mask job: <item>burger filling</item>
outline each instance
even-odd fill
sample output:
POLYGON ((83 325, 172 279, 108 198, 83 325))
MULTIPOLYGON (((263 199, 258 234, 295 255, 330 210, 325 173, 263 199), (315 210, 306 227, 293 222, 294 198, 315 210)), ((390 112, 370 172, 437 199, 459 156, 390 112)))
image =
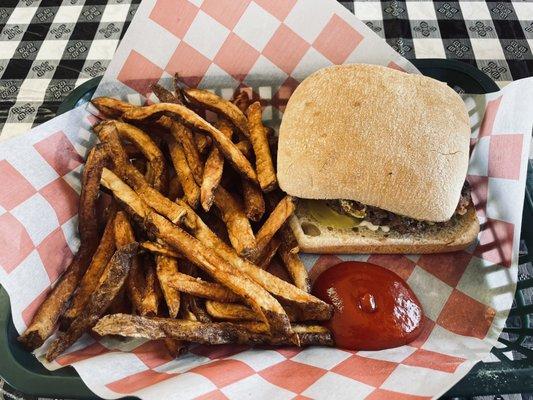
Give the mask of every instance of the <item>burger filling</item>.
POLYGON ((379 226, 383 231, 393 230, 400 233, 411 233, 420 232, 433 227, 445 227, 450 225, 456 216, 460 216, 465 214, 471 201, 471 190, 469 184, 465 181, 461 193, 459 201, 453 216, 449 221, 441 222, 431 222, 418 220, 396 214, 376 207, 365 205, 359 202, 350 200, 331 200, 327 202, 328 206, 338 213, 362 220, 359 226, 364 226, 372 230, 377 230, 379 226))

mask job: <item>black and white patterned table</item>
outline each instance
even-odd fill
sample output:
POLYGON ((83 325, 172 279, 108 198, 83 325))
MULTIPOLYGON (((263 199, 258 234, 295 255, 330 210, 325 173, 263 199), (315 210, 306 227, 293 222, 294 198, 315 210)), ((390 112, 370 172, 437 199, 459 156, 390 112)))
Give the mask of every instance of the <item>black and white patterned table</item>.
MULTIPOLYGON (((120 40, 134 15, 140 0, 0 0, 0 141, 22 133, 54 116, 58 106, 72 89, 90 78, 103 74, 120 40)), ((468 0, 454 1, 394 0, 390 1, 341 1, 341 3, 363 21, 377 34, 385 39, 394 49, 407 58, 444 58, 460 60, 478 67, 503 86, 510 81, 533 75, 533 0, 515 1, 476 1, 468 0)), ((21 395, 6 388, 0 380, 0 399, 22 399, 21 395)), ((310 5, 319 0, 308 0, 310 5)))
MULTIPOLYGON (((119 42, 134 14, 140 0, 0 0, 0 140, 22 133, 54 116, 58 105, 74 87, 95 76, 103 74, 119 42)), ((532 1, 454 1, 395 0, 391 1, 340 1, 402 55, 408 58, 440 58, 457 59, 478 67, 502 85, 510 81, 533 75, 533 5, 532 1)))

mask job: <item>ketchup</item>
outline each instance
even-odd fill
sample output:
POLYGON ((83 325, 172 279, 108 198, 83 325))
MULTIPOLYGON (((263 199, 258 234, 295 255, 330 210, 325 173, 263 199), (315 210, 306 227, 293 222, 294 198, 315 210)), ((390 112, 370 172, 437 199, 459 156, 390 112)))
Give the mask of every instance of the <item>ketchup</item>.
POLYGON ((351 350, 378 350, 396 347, 406 344, 414 340, 421 333, 422 306, 416 296, 404 280, 394 273, 382 267, 367 262, 343 262, 328 269, 319 276, 313 286, 313 294, 334 306, 334 316, 324 324, 332 331, 337 346, 351 350))

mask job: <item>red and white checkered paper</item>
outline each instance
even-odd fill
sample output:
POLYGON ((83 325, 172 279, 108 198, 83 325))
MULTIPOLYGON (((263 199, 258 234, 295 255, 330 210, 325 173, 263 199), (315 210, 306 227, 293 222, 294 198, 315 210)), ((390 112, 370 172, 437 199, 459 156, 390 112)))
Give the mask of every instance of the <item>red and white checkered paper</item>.
MULTIPOLYGON (((344 260, 367 260, 391 269, 407 280, 422 302, 425 313, 425 330, 419 338, 408 346, 377 352, 354 352, 320 346, 306 349, 235 346, 198 346, 178 359, 170 359, 161 342, 126 341, 107 339, 96 341, 87 334, 54 363, 42 363, 50 370, 72 364, 89 388, 101 397, 110 398, 132 395, 147 399, 175 398, 184 399, 282 399, 297 398, 328 399, 417 399, 438 397, 461 379, 478 360, 486 358, 502 329, 516 289, 519 233, 533 112, 533 79, 513 83, 500 92, 486 96, 465 97, 472 124, 472 155, 468 175, 482 228, 477 243, 465 251, 436 255, 406 255, 338 256, 302 255, 312 278, 331 265, 344 260)), ((310 73, 325 65, 355 62, 381 64, 415 73, 416 69, 335 1, 257 0, 149 0, 142 3, 97 93, 141 103, 153 100, 148 86, 157 80, 169 86, 172 73, 178 72, 188 84, 210 88, 229 98, 238 87, 248 87, 264 101, 266 120, 275 125, 292 90, 310 73)), ((48 289, 68 263, 77 247, 77 208, 83 159, 96 138, 89 132, 96 119, 82 106, 0 146, 0 275, 0 281, 10 295, 14 323, 19 332, 23 331, 48 289)), ((42 360, 42 349, 35 353, 42 360)))

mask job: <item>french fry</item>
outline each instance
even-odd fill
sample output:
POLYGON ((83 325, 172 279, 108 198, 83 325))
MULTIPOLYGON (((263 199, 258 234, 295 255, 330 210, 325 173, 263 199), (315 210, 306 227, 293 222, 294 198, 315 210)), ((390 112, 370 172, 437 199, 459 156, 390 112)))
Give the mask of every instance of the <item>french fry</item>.
POLYGON ((187 225, 186 211, 183 207, 170 200, 149 185, 142 175, 129 162, 120 141, 115 127, 111 124, 106 124, 102 123, 98 132, 99 137, 104 143, 109 153, 113 155, 112 160, 114 165, 114 169, 121 178, 131 186, 148 205, 175 223, 183 222, 187 225))
POLYGON ((172 258, 181 258, 181 255, 173 249, 169 247, 165 244, 156 242, 145 241, 140 243, 140 247, 145 250, 152 252, 156 255, 160 255, 172 258))
POLYGON ((210 148, 212 144, 212 140, 210 137, 200 133, 194 133, 194 140, 197 148, 200 154, 205 154, 210 148))
MULTIPOLYGON (((263 197, 261 188, 257 185, 243 178, 241 181, 242 186, 244 210, 247 217, 251 220, 255 222, 259 221, 262 217, 265 211, 265 202, 263 197)), ((251 157, 251 146, 248 140, 244 140, 237 143, 237 146, 249 160, 251 157)))
POLYGON ((296 254, 300 252, 297 240, 287 222, 280 228, 279 233, 280 239, 281 239, 289 253, 296 254))
POLYGON ((86 306, 81 313, 72 323, 66 332, 60 334, 51 344, 46 354, 46 358, 49 362, 53 360, 77 340, 87 329, 91 329, 109 306, 120 290, 125 281, 130 267, 131 261, 137 250, 137 243, 133 243, 123 247, 115 252, 105 269, 98 286, 91 296, 86 306))
MULTIPOLYGON (((214 192, 219 184, 222 177, 224 163, 224 159, 217 147, 213 146, 209 154, 205 164, 201 185, 201 203, 204 210, 209 211, 213 203, 215 197, 214 192)), ((219 120, 216 126, 221 132, 229 138, 231 138, 232 130, 228 123, 224 120, 219 120)))
POLYGON ((261 105, 258 101, 251 104, 246 111, 249 134, 249 138, 255 154, 257 175, 260 187, 265 192, 271 191, 276 188, 277 180, 276 175, 271 155, 265 128, 262 123, 262 114, 261 105))
POLYGON ((173 121, 170 131, 176 141, 178 141, 182 146, 184 154, 195 181, 200 186, 202 182, 203 170, 204 167, 191 130, 183 124, 173 121))
POLYGON ((292 248, 291 244, 286 242, 282 240, 279 249, 278 253, 286 268, 290 275, 292 280, 297 287, 302 290, 308 292, 310 291, 310 283, 307 270, 304 265, 297 253, 291 252, 292 248))
POLYGON ((142 121, 162 115, 168 115, 179 119, 189 127, 203 131, 209 134, 216 143, 219 149, 224 156, 233 166, 235 170, 251 181, 257 182, 257 176, 255 171, 250 163, 246 158, 237 148, 233 142, 217 129, 195 113, 183 105, 167 103, 161 103, 137 108, 133 108, 124 113, 122 117, 126 120, 131 121, 142 121))
POLYGON ((252 256, 256 251, 256 241, 249 221, 244 213, 242 207, 236 199, 221 186, 218 186, 215 191, 215 196, 214 201, 227 228, 229 238, 232 245, 236 250, 239 255, 248 256, 252 256))
POLYGON ((289 217, 294 212, 295 206, 292 196, 285 196, 276 206, 262 226, 257 233, 256 237, 258 249, 262 250, 268 243, 279 229, 280 229, 289 217))
POLYGON ((154 93, 159 100, 164 103, 173 103, 180 104, 182 103, 178 95, 177 95, 171 91, 156 83, 151 86, 151 88, 154 93))
POLYGON ((116 212, 116 207, 113 203, 112 209, 109 213, 107 222, 100 242, 85 273, 79 283, 78 287, 71 300, 69 307, 60 318, 60 325, 61 329, 66 330, 70 324, 82 311, 90 296, 97 287, 102 272, 108 263, 115 251, 114 227, 114 223, 116 212))
POLYGON ((280 248, 281 242, 275 235, 267 244, 262 250, 254 259, 254 260, 259 267, 266 270, 269 266, 272 260, 280 248))
POLYGON ((288 305, 293 308, 294 315, 298 315, 298 320, 326 320, 332 317, 333 308, 328 304, 306 292, 258 267, 251 262, 238 256, 234 249, 225 243, 211 231, 208 227, 187 205, 180 201, 180 204, 187 208, 188 216, 193 220, 192 223, 195 227, 192 234, 205 245, 213 249, 219 256, 236 269, 244 273, 254 281, 261 286, 288 305))
MULTIPOLYGON (((207 300, 205 304, 206 305, 206 309, 210 316, 216 319, 231 321, 251 321, 260 322, 259 316, 251 309, 245 305, 238 303, 225 303, 212 300, 207 300)), ((297 321, 297 317, 292 313, 292 309, 289 307, 286 311, 291 322, 297 321)))
MULTIPOLYGON (((145 280, 143 272, 140 265, 140 261, 138 255, 133 256, 130 268, 126 282, 126 292, 131 302, 133 308, 137 313, 141 314, 143 309, 143 293, 145 289, 145 280)), ((119 211, 116 216, 114 222, 114 240, 117 248, 121 248, 135 242, 135 238, 132 226, 126 213, 122 211, 119 211)))
POLYGON ((177 198, 182 197, 184 194, 183 189, 177 175, 174 175, 169 181, 168 187, 167 198, 173 201, 177 198))
POLYGON ((115 127, 120 137, 127 140, 135 145, 141 152, 148 161, 146 176, 147 181, 158 191, 164 191, 166 186, 166 165, 164 157, 161 151, 154 141, 150 137, 150 136, 140 129, 130 124, 119 121, 108 121, 107 124, 113 124, 115 127))
POLYGON ((167 278, 167 285, 181 292, 189 294, 198 297, 215 300, 223 302, 232 302, 239 301, 239 297, 225 287, 217 283, 208 282, 201 279, 192 277, 192 276, 177 272, 167 278))
POLYGON ((209 91, 195 88, 185 90, 185 94, 188 100, 192 103, 203 107, 214 112, 231 122, 240 132, 246 136, 249 136, 246 117, 238 107, 232 103, 209 91))
POLYGON ((250 104, 250 98, 247 92, 246 92, 242 90, 233 98, 232 102, 243 114, 245 113, 250 104))
POLYGON ((176 318, 180 308, 180 291, 171 285, 171 281, 178 271, 178 263, 175 258, 162 255, 156 255, 155 257, 157 277, 158 278, 162 293, 168 308, 170 318, 176 318))
POLYGON ((58 319, 65 309, 71 297, 88 266, 99 242, 97 224, 96 204, 102 171, 108 159, 108 154, 102 146, 97 145, 89 153, 82 177, 82 188, 80 199, 78 222, 78 230, 80 234, 80 248, 67 268, 35 313, 30 324, 22 335, 18 339, 26 348, 33 350, 41 346, 47 338, 51 336, 55 329, 58 319))
MULTIPOLYGON (((138 221, 142 221, 149 231, 178 251, 195 264, 211 275, 214 279, 222 284, 239 296, 255 310, 268 325, 273 335, 286 336, 296 341, 296 337, 292 334, 287 315, 277 300, 240 270, 219 256, 215 251, 150 209, 135 192, 110 171, 106 169, 106 175, 102 180, 102 184, 113 192, 116 198, 127 205, 128 212, 132 213, 138 221)), ((202 221, 196 216, 194 223, 198 224, 202 221)), ((328 304, 321 302, 329 311, 328 304)), ((222 241, 218 246, 226 246, 222 241)), ((204 223, 205 229, 209 230, 204 223)), ((189 210, 195 215, 193 210, 189 210)))
MULTIPOLYGON (((102 317, 93 328, 94 332, 101 336, 114 335, 154 340, 164 338, 170 338, 204 344, 225 344, 229 343, 244 344, 268 344, 279 345, 292 343, 292 339, 285 336, 269 336, 267 325, 254 322, 237 324, 226 322, 217 322, 205 323, 193 321, 163 318, 149 318, 123 314, 116 314, 102 317)), ((295 325, 299 343, 303 346, 314 345, 333 346, 334 342, 331 333, 324 327, 316 325, 312 326, 295 325)))
MULTIPOLYGON (((193 174, 187 161, 182 144, 173 138, 168 138, 168 146, 171 157, 176 173, 178 179, 184 192, 185 197, 190 206, 195 209, 198 208, 200 200, 200 189, 196 182, 193 174)), ((172 129, 173 131, 178 124, 172 124, 172 129)))
POLYGON ((176 358, 183 354, 183 353, 187 351, 187 346, 188 348, 187 342, 170 338, 164 338, 164 344, 169 354, 174 358, 176 358))
POLYGON ((137 107, 131 104, 114 98, 108 97, 99 97, 91 100, 91 102, 105 117, 114 119, 119 118, 127 111, 131 109, 137 107))
POLYGON ((154 259, 150 256, 146 256, 144 259, 145 279, 144 292, 143 291, 142 305, 140 313, 143 316, 157 316, 161 299, 161 292, 158 281, 154 259))

